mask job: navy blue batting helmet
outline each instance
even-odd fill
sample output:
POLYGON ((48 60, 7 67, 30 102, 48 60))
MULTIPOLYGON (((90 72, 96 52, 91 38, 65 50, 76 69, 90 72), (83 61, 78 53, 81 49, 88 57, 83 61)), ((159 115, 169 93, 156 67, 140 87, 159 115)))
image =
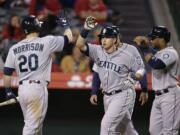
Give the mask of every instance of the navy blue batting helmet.
POLYGON ((119 35, 120 33, 120 29, 115 25, 111 26, 111 27, 116 30, 119 35))
POLYGON ((42 27, 42 22, 37 19, 38 18, 33 15, 31 15, 26 17, 22 20, 22 21, 21 25, 26 35, 27 34, 34 32, 40 32, 42 27))
POLYGON ((110 26, 107 26, 103 28, 102 29, 99 35, 98 36, 100 39, 105 37, 108 38, 116 38, 118 35, 118 31, 110 26))
POLYGON ((160 38, 164 38, 166 42, 169 42, 170 40, 170 36, 171 34, 166 27, 162 26, 154 26, 151 31, 148 35, 148 37, 152 38, 150 39, 160 38))

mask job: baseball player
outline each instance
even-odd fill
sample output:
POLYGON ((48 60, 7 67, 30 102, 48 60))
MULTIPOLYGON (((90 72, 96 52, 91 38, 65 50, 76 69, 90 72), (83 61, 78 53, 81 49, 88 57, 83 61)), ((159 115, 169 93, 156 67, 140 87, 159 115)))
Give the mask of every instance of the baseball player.
POLYGON ((131 121, 131 117, 133 110, 135 99, 134 81, 128 76, 133 72, 136 79, 141 79, 145 72, 143 63, 141 57, 135 58, 132 54, 125 50, 129 47, 138 53, 137 49, 135 47, 126 45, 121 47, 116 46, 118 33, 111 27, 106 27, 102 30, 100 35, 102 46, 94 45, 87 43, 85 39, 87 36, 89 31, 96 26, 96 19, 90 16, 86 20, 84 24, 84 28, 78 38, 76 45, 80 50, 88 56, 91 57, 98 67, 98 72, 99 76, 102 86, 104 97, 104 106, 106 111, 101 123, 101 128, 100 135, 119 135, 124 132, 128 125, 131 121))
POLYGON ((43 123, 47 110, 48 104, 48 95, 47 86, 50 81, 51 67, 52 63, 51 54, 56 51, 62 51, 66 47, 69 42, 72 42, 73 38, 72 37, 72 33, 68 23, 62 12, 59 17, 58 15, 57 22, 65 28, 64 36, 54 36, 38 37, 41 30, 42 23, 34 16, 26 16, 22 22, 22 27, 26 35, 25 39, 19 42, 10 48, 5 64, 4 73, 4 84, 7 95, 7 97, 12 98, 16 98, 12 91, 10 87, 11 87, 11 76, 14 70, 15 70, 19 79, 19 89, 18 87, 19 102, 22 109, 25 124, 23 130, 23 135, 42 135, 42 131, 43 123))
MULTIPOLYGON (((93 71, 92 87, 90 101, 92 105, 97 105, 98 97, 97 98, 97 93, 100 88, 100 83, 101 85, 100 79, 98 73, 98 67, 95 63, 93 66, 93 69, 94 73, 93 71)), ((142 91, 140 95, 139 101, 141 101, 141 105, 143 105, 147 102, 148 98, 148 96, 147 89, 148 91, 147 84, 146 75, 145 73, 143 77, 140 81, 141 87, 142 87, 142 91)), ((127 126, 126 131, 125 129, 125 134, 127 135, 138 134, 134 128, 132 123, 130 122, 127 126)), ((128 45, 126 44, 121 42, 121 37, 119 28, 116 26, 112 26, 112 28, 116 30, 118 34, 117 39, 117 46, 121 47, 125 45, 128 45)), ((135 52, 131 52, 134 56, 135 57, 139 57, 139 53, 136 54, 135 52)), ((126 51, 132 51, 132 49, 126 49, 126 51)))
POLYGON ((147 37, 139 36, 137 38, 141 44, 142 41, 144 45, 140 44, 139 45, 139 46, 144 53, 146 61, 152 69, 152 88, 155 92, 155 97, 152 108, 150 118, 150 126, 149 130, 151 135, 180 135, 178 134, 178 130, 180 127, 180 87, 178 86, 179 60, 178 54, 174 48, 169 44, 170 38, 170 33, 166 27, 162 26, 154 26, 152 30, 149 34, 150 41, 150 43, 147 37), (149 42, 152 46, 148 46, 149 42))

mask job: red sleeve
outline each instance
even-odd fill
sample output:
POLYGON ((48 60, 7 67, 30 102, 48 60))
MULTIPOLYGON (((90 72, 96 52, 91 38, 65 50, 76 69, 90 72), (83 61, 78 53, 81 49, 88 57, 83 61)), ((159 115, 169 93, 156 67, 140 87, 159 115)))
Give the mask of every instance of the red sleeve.
POLYGON ((79 13, 88 9, 88 0, 77 0, 75 4, 75 10, 77 15, 79 16, 81 14, 79 13))
POLYGON ((36 0, 31 0, 31 3, 30 3, 28 8, 30 16, 31 15, 36 15, 35 6, 36 8, 36 0))
POLYGON ((60 0, 47 0, 46 5, 45 7, 56 14, 62 9, 62 6, 60 2, 58 1, 60 0))
POLYGON ((23 39, 24 37, 24 33, 21 28, 16 28, 15 35, 14 33, 13 39, 17 40, 18 41, 23 39))
MULTIPOLYGON (((90 9, 93 11, 102 12, 107 12, 107 8, 105 4, 104 4, 102 0, 100 1, 99 2, 98 8, 94 9, 90 9)), ((100 24, 106 22, 106 19, 97 19, 97 22, 100 24)))
POLYGON ((99 11, 107 11, 107 7, 102 0, 101 2, 100 0, 99 7, 99 11))
POLYGON ((2 33, 3 39, 5 39, 9 38, 8 25, 5 25, 3 28, 2 33))

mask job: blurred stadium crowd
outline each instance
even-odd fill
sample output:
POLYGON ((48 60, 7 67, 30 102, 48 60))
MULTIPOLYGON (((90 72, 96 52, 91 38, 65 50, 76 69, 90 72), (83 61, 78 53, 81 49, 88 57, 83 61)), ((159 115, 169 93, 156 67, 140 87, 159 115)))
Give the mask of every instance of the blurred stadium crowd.
MULTIPOLYGON (((90 35, 88 40, 93 43, 99 43, 97 36, 100 32, 100 30, 103 25, 107 25, 112 23, 119 26, 124 23, 123 17, 120 12, 116 12, 110 8, 107 0, 48 0, 0 0, 0 33, 1 31, 0 38, 0 54, 1 58, 0 63, 1 70, 3 69, 3 65, 6 59, 9 48, 17 42, 24 38, 24 34, 20 25, 20 23, 23 17, 30 14, 32 15, 36 15, 39 19, 43 21, 43 29, 40 36, 45 36, 50 34, 55 35, 62 35, 64 30, 56 24, 56 16, 61 10, 65 9, 69 21, 73 32, 75 41, 83 24, 85 18, 90 15, 96 17, 99 25, 90 35)), ((61 53, 56 53, 52 55, 53 63, 52 72, 66 72, 70 73, 79 72, 91 72, 91 67, 92 63, 89 59, 82 55, 80 51, 72 46, 74 45, 69 45, 69 48, 61 53)))

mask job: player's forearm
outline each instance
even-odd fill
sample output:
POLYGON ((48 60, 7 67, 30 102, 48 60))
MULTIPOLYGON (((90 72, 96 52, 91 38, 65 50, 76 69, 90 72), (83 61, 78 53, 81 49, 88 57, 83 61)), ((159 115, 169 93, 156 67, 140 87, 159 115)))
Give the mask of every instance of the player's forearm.
POLYGON ((76 45, 80 50, 84 50, 83 49, 85 45, 86 40, 80 35, 79 36, 77 40, 76 45))
POLYGON ((11 87, 11 76, 5 75, 3 77, 4 87, 7 88, 11 87))
POLYGON ((96 19, 94 17, 90 16, 88 17, 87 17, 85 21, 83 30, 81 31, 76 43, 76 47, 77 47, 82 51, 87 51, 87 47, 85 45, 86 40, 85 40, 88 35, 88 34, 90 31, 91 30, 97 25, 96 19))
POLYGON ((84 28, 81 32, 77 40, 76 45, 80 50, 85 51, 85 49, 86 37, 88 36, 89 30, 88 30, 84 28))
POLYGON ((148 90, 148 85, 146 72, 140 81, 139 80, 141 87, 141 88, 143 92, 147 92, 148 90))
POLYGON ((72 32, 70 28, 69 28, 64 31, 64 35, 66 35, 67 36, 70 43, 74 42, 73 41, 73 37, 72 32))

